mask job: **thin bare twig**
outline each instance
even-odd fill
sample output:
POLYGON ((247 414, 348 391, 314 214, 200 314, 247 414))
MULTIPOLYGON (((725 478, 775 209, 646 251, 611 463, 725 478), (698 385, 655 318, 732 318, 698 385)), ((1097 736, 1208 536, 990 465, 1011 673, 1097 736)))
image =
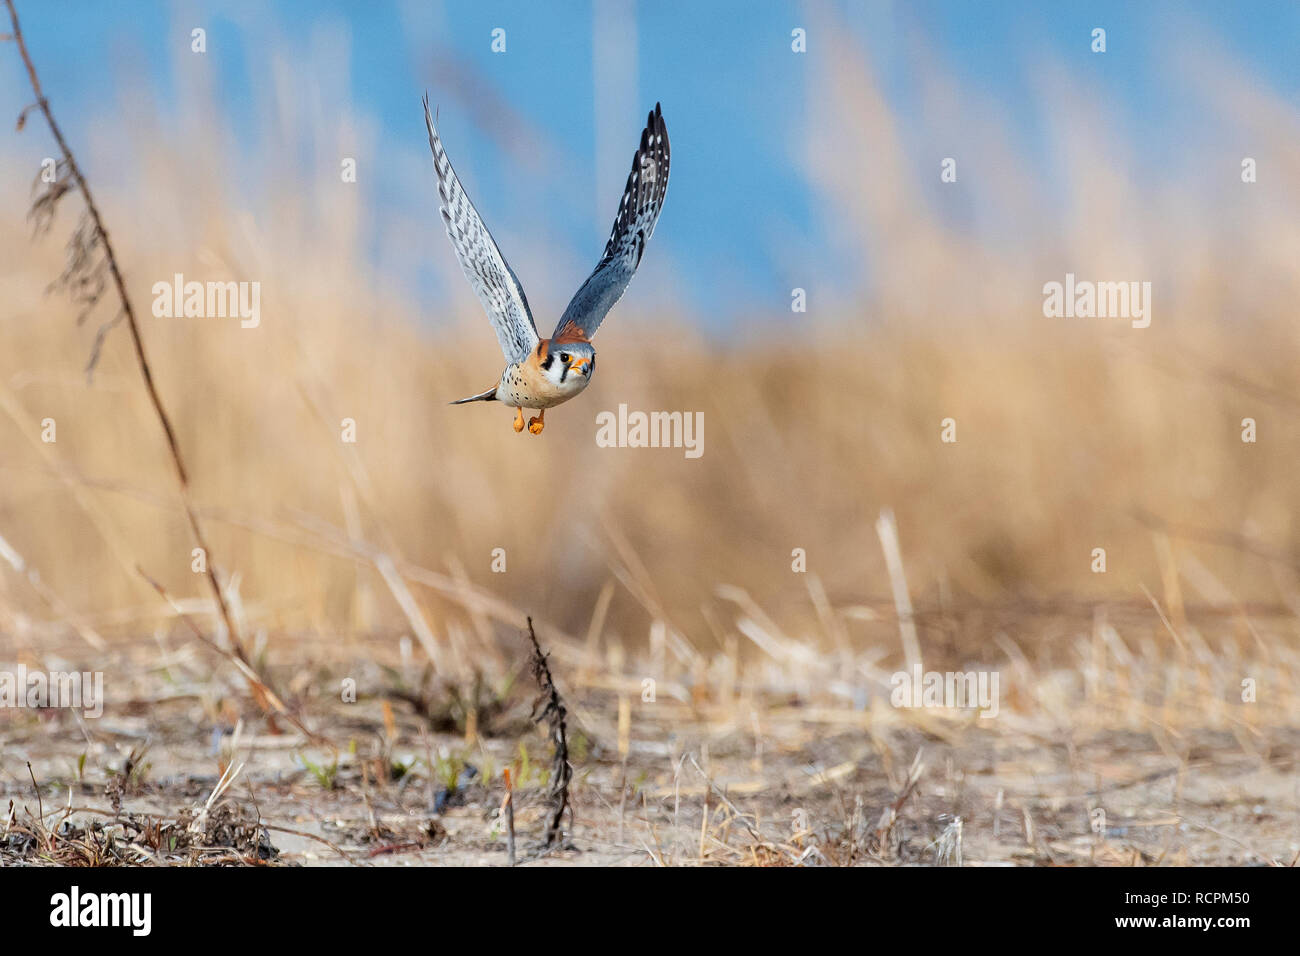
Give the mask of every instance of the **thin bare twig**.
POLYGON ((219 655, 229 660, 245 679, 263 708, 277 712, 287 719, 310 740, 315 743, 330 744, 327 739, 309 729, 283 702, 269 685, 245 659, 231 651, 226 650, 205 635, 189 615, 185 613, 160 583, 138 566, 137 571, 158 593, 187 625, 198 640, 219 655))
POLYGON ((747 830, 757 844, 766 844, 767 842, 755 825, 750 822, 750 815, 739 810, 726 794, 702 768, 692 754, 690 760, 697 771, 705 781, 708 788, 720 799, 722 803, 747 830))
MULTIPOLYGON (((62 155, 62 164, 82 195, 94 234, 92 239, 100 245, 121 305, 121 312, 130 333, 138 366, 151 403, 165 435, 180 488, 182 502, 194 540, 205 555, 206 574, 224 625, 237 655, 247 665, 249 661, 217 578, 212 553, 204 535, 191 499, 189 479, 172 423, 159 395, 147 357, 135 311, 127 290, 109 235, 85 178, 49 106, 24 40, 13 0, 4 0, 12 23, 12 39, 17 46, 39 107, 62 155)), ((80 244, 84 252, 92 243, 83 238, 80 244)), ((102 343, 96 341, 96 353, 102 343)))

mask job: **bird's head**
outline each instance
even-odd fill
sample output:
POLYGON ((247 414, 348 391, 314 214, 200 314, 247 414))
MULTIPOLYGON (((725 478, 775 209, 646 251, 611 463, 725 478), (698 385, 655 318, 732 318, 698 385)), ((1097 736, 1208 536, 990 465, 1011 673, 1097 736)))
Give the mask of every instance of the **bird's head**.
POLYGON ((559 387, 567 388, 585 384, 594 371, 595 351, 590 342, 580 341, 551 342, 545 356, 540 363, 540 368, 547 379, 559 387))

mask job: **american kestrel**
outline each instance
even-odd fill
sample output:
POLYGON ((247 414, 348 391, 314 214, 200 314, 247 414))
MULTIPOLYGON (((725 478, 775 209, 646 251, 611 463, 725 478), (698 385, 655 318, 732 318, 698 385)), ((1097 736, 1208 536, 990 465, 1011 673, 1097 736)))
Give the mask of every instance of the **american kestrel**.
POLYGON ((607 245, 597 266, 570 301, 550 339, 540 339, 520 281, 505 260, 455 174, 439 137, 425 96, 424 107, 443 217, 451 243, 465 274, 493 324, 507 364, 497 384, 483 392, 450 404, 495 400, 517 409, 513 427, 517 433, 524 429, 524 408, 539 410, 527 423, 531 434, 543 432, 545 410, 573 398, 587 386, 594 371, 595 351, 590 341, 606 314, 619 301, 639 264, 662 207, 668 182, 670 159, 669 141, 659 103, 649 114, 607 245))

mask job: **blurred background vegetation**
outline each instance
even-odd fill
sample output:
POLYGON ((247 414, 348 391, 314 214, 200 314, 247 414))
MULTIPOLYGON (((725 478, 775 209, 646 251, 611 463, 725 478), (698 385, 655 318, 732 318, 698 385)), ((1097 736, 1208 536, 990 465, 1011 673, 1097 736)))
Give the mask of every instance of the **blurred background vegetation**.
MULTIPOLYGON (((805 19, 817 38, 795 115, 770 118, 831 234, 830 282, 798 279, 806 250, 791 232, 789 267, 769 283, 808 287, 809 312, 791 313, 784 293, 723 320, 671 286, 700 214, 673 188, 642 271, 599 335, 600 372, 582 398, 554 411, 542 438, 515 435, 503 407, 446 405, 494 381, 501 354, 443 239, 423 144, 416 87, 410 89, 409 153, 389 163, 363 106, 319 97, 332 52, 284 51, 247 105, 262 127, 252 143, 230 132, 219 86, 192 78, 159 95, 130 63, 65 107, 90 118, 73 136, 125 268, 161 392, 177 425, 213 553, 248 628, 274 646, 411 632, 412 615, 382 570, 392 561, 450 670, 502 672, 501 640, 527 613, 600 656, 613 647, 668 652, 689 669, 726 656, 771 657, 764 634, 804 647, 901 661, 890 583, 874 524, 891 507, 929 661, 992 663, 1002 636, 1036 656, 1093 627, 1095 607, 1142 614, 1125 638, 1166 652, 1191 619, 1212 647, 1296 646, 1300 369, 1294 305, 1300 292, 1300 113, 1230 56, 1186 63, 1170 53, 1167 81, 1202 124, 1192 160, 1157 171, 1084 79, 1044 63, 1043 156, 1018 150, 995 95, 946 73, 917 43, 919 117, 905 112, 834 11, 811 7, 805 19), (1142 331, 1121 320, 1044 318, 1041 286, 1069 272, 1088 278, 1153 282, 1153 323, 1142 331), (261 282, 261 327, 241 330, 237 320, 152 318, 150 286, 179 272, 191 279, 261 282), (596 447, 595 415, 618 406, 705 412, 705 454, 596 447), (375 235, 427 261, 439 294, 392 282, 371 247, 375 235), (406 204, 374 203, 338 177, 338 155, 358 155, 406 204), (920 124, 945 146, 921 151, 906 130, 920 124), (958 158, 958 184, 939 184, 940 159, 958 158), (1259 182, 1240 181, 1244 156, 1259 160, 1259 182), (341 419, 357 421, 357 443, 340 442, 341 419), (957 443, 940 442, 942 419, 956 420, 957 443), (1242 419, 1257 421, 1258 442, 1242 443, 1242 419), (1092 573, 1093 548, 1106 549, 1107 573, 1092 573), (507 573, 491 573, 494 548, 506 550, 507 573), (806 549, 807 574, 792 572, 793 549, 806 549)), ((33 178, 52 147, 41 125, 0 139, 0 536, 62 603, 57 614, 10 564, 0 563, 0 639, 31 650, 78 619, 111 644, 175 623, 137 564, 204 620, 211 613, 157 423, 147 406, 124 329, 111 332, 93 380, 83 370, 108 304, 79 325, 75 306, 46 288, 61 271, 76 209, 68 202, 49 233, 33 238, 26 222, 33 178), (57 421, 57 443, 40 441, 44 418, 57 421)), ((525 285, 544 331, 596 257, 548 241, 544 205, 521 220, 461 161, 475 201, 525 285)), ((674 138, 674 177, 685 176, 708 143, 696 133, 674 138)), ((670 130, 708 126, 690 101, 664 102, 670 130)), ((439 74, 458 90, 492 82, 469 61, 439 74)), ((528 117, 541 154, 567 147, 547 139, 547 116, 528 117)), ((507 152, 497 159, 524 181, 537 171, 507 152)), ((66 66, 34 45, 39 67, 53 78, 66 66)))

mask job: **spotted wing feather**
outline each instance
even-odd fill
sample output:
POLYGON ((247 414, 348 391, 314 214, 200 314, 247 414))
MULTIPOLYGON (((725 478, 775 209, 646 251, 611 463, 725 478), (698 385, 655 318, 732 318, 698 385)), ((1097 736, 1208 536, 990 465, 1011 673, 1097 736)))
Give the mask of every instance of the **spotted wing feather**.
POLYGON ((466 276, 491 321, 508 364, 523 360, 540 340, 522 286, 502 255, 461 184, 443 147, 432 118, 426 96, 423 103, 441 205, 441 212, 451 244, 466 276))
POLYGON ((651 236, 663 205, 669 178, 670 144, 659 103, 647 118, 610 236, 600 262, 569 303, 554 333, 555 337, 591 337, 607 314, 623 295, 641 260, 645 247, 651 236))

